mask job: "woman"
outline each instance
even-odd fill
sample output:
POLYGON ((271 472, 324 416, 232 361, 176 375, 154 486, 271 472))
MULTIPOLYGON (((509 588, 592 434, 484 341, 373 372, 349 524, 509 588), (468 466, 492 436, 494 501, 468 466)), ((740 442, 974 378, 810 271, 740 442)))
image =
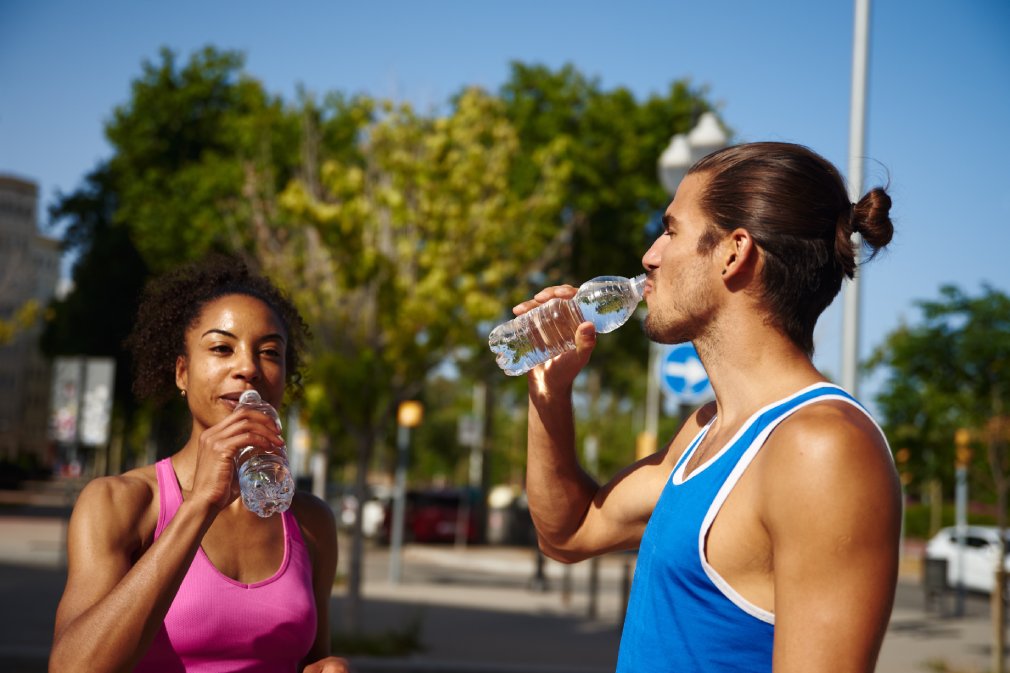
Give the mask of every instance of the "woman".
POLYGON ((328 605, 337 559, 335 522, 329 506, 309 494, 298 492, 288 512, 263 519, 246 509, 240 498, 233 456, 246 445, 264 449, 285 447, 279 428, 265 414, 234 408, 241 392, 254 389, 274 407, 280 407, 287 383, 297 380, 300 354, 308 330, 292 304, 267 279, 251 274, 240 261, 219 258, 170 273, 147 288, 129 344, 136 363, 135 393, 156 399, 178 394, 184 396, 193 421, 188 440, 178 452, 159 463, 91 481, 79 496, 68 530, 68 581, 57 611, 50 671, 300 671, 304 673, 347 673, 347 661, 329 655, 328 605))

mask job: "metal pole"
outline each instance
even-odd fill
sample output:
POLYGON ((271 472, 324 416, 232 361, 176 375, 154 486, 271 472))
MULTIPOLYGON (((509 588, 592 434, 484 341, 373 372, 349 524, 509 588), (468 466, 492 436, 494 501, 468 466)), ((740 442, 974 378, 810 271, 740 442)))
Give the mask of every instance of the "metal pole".
POLYGON ((648 361, 647 384, 647 390, 645 430, 654 443, 657 439, 658 431, 659 399, 659 389, 656 371, 657 363, 659 356, 660 344, 650 340, 648 361))
POLYGON ((395 476, 392 529, 391 530, 390 565, 390 582, 397 585, 401 580, 401 560, 404 531, 406 489, 406 479, 409 437, 409 428, 403 425, 399 425, 397 435, 398 459, 395 476))
POLYGON ((968 498, 967 465, 958 465, 955 472, 956 479, 955 508, 956 533, 958 542, 957 549, 956 605, 955 614, 960 617, 965 615, 965 588, 964 584, 965 570, 965 564, 964 553, 967 535, 967 504, 968 498))
MULTIPOLYGON (((849 142, 849 198, 854 204, 861 197, 863 184, 863 159, 865 152, 865 128, 870 0, 855 0, 855 8, 849 142)), ((844 293, 843 320, 842 385, 852 394, 858 397, 859 381, 858 377, 860 298, 858 271, 857 275, 847 286, 844 293)), ((858 267, 860 261, 861 238, 857 233, 853 235, 856 251, 855 260, 858 267)))

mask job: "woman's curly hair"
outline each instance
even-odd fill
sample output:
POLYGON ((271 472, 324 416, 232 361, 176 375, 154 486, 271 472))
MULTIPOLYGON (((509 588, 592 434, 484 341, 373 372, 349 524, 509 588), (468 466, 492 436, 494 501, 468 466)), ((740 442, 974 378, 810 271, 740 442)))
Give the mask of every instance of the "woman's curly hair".
POLYGON ((196 321, 207 304, 223 296, 235 294, 250 296, 262 301, 276 313, 287 333, 285 358, 287 382, 293 394, 300 392, 304 349, 309 337, 308 327, 290 299, 268 279, 252 272, 242 260, 216 253, 204 259, 178 268, 151 281, 142 294, 135 324, 124 344, 132 355, 134 364, 134 392, 139 398, 164 401, 176 395, 176 362, 178 357, 186 354, 185 333, 196 321))

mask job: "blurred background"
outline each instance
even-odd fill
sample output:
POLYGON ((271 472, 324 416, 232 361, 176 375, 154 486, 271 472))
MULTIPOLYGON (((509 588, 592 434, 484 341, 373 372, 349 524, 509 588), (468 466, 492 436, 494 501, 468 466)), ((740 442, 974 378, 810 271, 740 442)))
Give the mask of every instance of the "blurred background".
MULTIPOLYGON (((503 376, 486 347, 487 334, 516 304, 546 284, 637 274, 685 160, 730 143, 775 139, 808 145, 848 173, 855 152, 864 189, 887 184, 894 201, 895 241, 860 273, 856 389, 887 431, 907 490, 907 552, 959 518, 996 525, 1006 510, 1010 377, 1010 168, 1010 5, 1002 0, 874 3, 870 11, 864 147, 850 147, 854 18, 853 2, 513 2, 507 3, 151 2, 0 2, 0 464, 1 514, 51 505, 60 516, 84 480, 152 462, 181 446, 183 408, 140 405, 130 393, 131 366, 121 347, 146 279, 213 250, 237 254, 275 280, 296 300, 314 335, 303 394, 284 409, 291 459, 300 484, 330 501, 342 525, 342 608, 348 631, 358 631, 367 612, 368 553, 397 565, 410 556, 390 541, 390 502, 401 492, 407 507, 405 544, 440 543, 453 549, 499 545, 528 549, 529 582, 542 588, 554 568, 535 555, 524 502, 525 380, 503 376)), ((638 318, 604 339, 576 387, 579 443, 587 467, 602 478, 666 441, 707 391, 685 391, 662 374, 667 351, 650 350, 638 318)), ((838 381, 843 370, 843 299, 839 297, 817 324, 815 364, 838 381)), ((623 558, 613 566, 616 592, 628 568, 623 558)))

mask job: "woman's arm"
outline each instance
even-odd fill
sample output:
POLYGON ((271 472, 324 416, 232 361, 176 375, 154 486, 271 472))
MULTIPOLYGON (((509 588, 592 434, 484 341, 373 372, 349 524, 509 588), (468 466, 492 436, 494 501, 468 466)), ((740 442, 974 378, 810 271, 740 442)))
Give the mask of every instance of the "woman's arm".
POLYGON ((303 663, 303 673, 347 673, 349 667, 344 659, 329 656, 331 649, 331 637, 329 619, 329 606, 336 570, 338 553, 335 518, 331 509, 326 503, 306 493, 297 493, 295 501, 296 515, 311 555, 313 574, 313 592, 315 599, 317 618, 315 640, 303 663))
POLYGON ((169 608, 203 538, 218 513, 237 498, 238 488, 233 457, 242 446, 252 445, 265 449, 283 445, 272 422, 260 413, 242 409, 201 433, 197 441, 192 490, 160 537, 145 552, 144 546, 153 533, 152 512, 157 512, 155 477, 140 472, 93 480, 81 493, 68 529, 68 581, 57 611, 53 646, 50 657, 50 671, 129 671, 148 649, 169 608))
POLYGON ((131 669, 146 651, 158 630, 212 518, 205 508, 184 502, 176 516, 157 541, 137 559, 142 547, 142 520, 149 509, 154 495, 150 484, 137 477, 124 476, 97 479, 88 484, 79 497, 68 530, 68 581, 57 610, 53 645, 49 665, 51 671, 118 671, 131 669))

